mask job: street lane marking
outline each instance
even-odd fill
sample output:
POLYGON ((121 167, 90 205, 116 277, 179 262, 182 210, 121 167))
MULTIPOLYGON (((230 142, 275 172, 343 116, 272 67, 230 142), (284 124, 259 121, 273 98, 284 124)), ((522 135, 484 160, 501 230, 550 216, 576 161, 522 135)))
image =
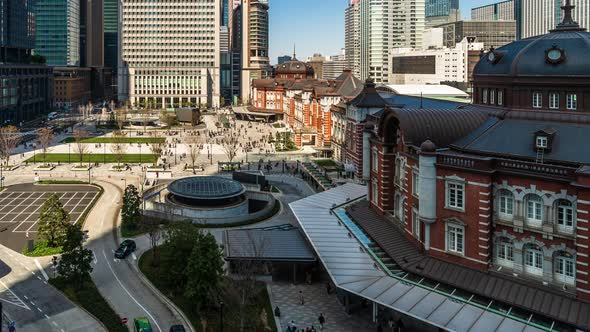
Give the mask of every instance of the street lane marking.
POLYGON ((37 309, 39 312, 43 312, 41 308, 37 307, 37 309))
POLYGON ((103 251, 103 255, 107 264, 113 275, 121 287, 136 304, 150 317, 152 321, 156 326, 159 331, 162 332, 161 328, 160 327, 153 316, 135 299, 125 287, 118 277, 117 275, 108 261, 108 259, 104 250, 103 251))
POLYGON ((58 327, 58 324, 54 321, 50 322, 56 327, 58 327))
POLYGON ((46 273, 38 260, 39 259, 36 259, 34 260, 36 265, 42 274, 46 281, 49 279, 47 274, 46 273))
POLYGON ((10 293, 9 296, 12 300, 8 300, 0 296, 0 300, 13 305, 29 310, 31 310, 29 306, 20 299, 4 282, 0 280, 0 284, 10 293))
POLYGON ((137 260, 136 255, 133 253, 131 253, 133 260, 137 260))
POLYGON ((48 319, 49 319, 49 316, 46 314, 44 314, 45 318, 48 319))
POLYGON ((93 256, 93 260, 94 264, 97 264, 98 260, 96 254, 95 255, 94 251, 92 251, 93 256))

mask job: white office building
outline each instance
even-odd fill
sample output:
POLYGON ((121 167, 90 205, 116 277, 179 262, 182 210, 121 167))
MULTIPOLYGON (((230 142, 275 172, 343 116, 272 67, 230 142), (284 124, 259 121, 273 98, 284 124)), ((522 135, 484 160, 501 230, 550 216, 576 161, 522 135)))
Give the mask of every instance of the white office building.
POLYGON ((250 102, 251 82, 256 79, 264 79, 271 75, 271 70, 269 56, 269 4, 268 0, 242 0, 242 6, 241 31, 242 53, 241 94, 243 102, 250 102))
POLYGON ((119 72, 119 100, 129 100, 133 106, 147 106, 155 108, 172 108, 191 105, 205 104, 209 107, 219 107, 220 91, 220 0, 178 0, 171 2, 144 0, 127 0, 122 2, 121 65, 119 72))
POLYGON ((353 72, 358 65, 358 75, 361 79, 370 78, 377 83, 388 83, 388 63, 389 51, 395 47, 421 48, 422 42, 422 35, 425 23, 425 0, 352 0, 347 11, 346 30, 347 54, 352 51, 353 62, 352 66, 353 72), (356 24, 353 6, 358 6, 358 32, 352 24, 356 24), (355 45, 349 41, 354 41, 356 32, 358 35, 358 58, 352 45, 355 45))
POLYGON ((359 0, 351 0, 345 12, 345 49, 347 65, 348 69, 350 69, 355 77, 361 77, 360 72, 360 9, 359 0))
MULTIPOLYGON (((518 37, 523 38, 545 34, 556 27, 563 19, 563 12, 560 7, 566 3, 566 0, 516 0, 517 22, 520 33, 518 37)), ((580 27, 590 29, 590 0, 571 0, 571 5, 575 6, 572 12, 573 20, 579 23, 580 27)))
POLYGON ((331 56, 326 58, 326 59, 322 64, 322 79, 327 80, 331 80, 335 79, 342 74, 345 69, 347 69, 347 56, 344 49, 342 49, 341 54, 331 56))
POLYGON ((515 15, 514 0, 508 0, 495 3, 474 8, 471 9, 471 21, 511 21, 515 20, 515 15))
POLYGON ((461 43, 457 43, 454 48, 441 47, 421 49, 399 48, 392 49, 390 55, 390 63, 389 84, 399 85, 402 84, 439 84, 442 82, 469 82, 469 51, 480 50, 483 48, 483 43, 469 43, 466 37, 461 43))

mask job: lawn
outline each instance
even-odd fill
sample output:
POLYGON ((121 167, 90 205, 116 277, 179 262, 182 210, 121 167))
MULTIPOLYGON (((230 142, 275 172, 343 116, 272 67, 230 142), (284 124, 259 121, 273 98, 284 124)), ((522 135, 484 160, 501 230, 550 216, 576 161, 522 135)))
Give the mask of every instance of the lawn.
POLYGON ((334 160, 328 159, 316 159, 318 160, 313 160, 318 166, 323 167, 333 167, 337 166, 337 164, 334 160))
POLYGON ((23 249, 21 253, 26 256, 33 257, 37 257, 57 255, 62 253, 62 246, 56 247, 49 247, 47 241, 42 240, 34 242, 34 250, 29 252, 27 245, 23 249))
MULTIPOLYGON (((82 140, 82 143, 125 143, 165 143, 166 139, 162 137, 124 137, 119 139, 115 142, 115 139, 111 137, 95 137, 93 138, 87 138, 82 140)), ((75 143, 75 137, 69 137, 61 141, 61 143, 75 143)))
MULTIPOLYGON (((152 266, 152 251, 150 250, 142 255, 139 260, 139 268, 152 283, 156 287, 179 307, 191 322, 195 329, 195 332, 216 332, 220 330, 220 313, 218 309, 212 308, 203 312, 197 312, 191 302, 183 296, 174 296, 170 289, 166 289, 160 281, 160 275, 166 272, 157 267, 152 266)), ((271 306, 265 284, 261 282, 258 286, 256 299, 245 309, 246 315, 245 316, 248 322, 246 330, 250 331, 273 332, 277 331, 274 321, 273 310, 271 306)), ((223 317, 223 331, 239 331, 240 318, 239 317, 239 296, 236 295, 235 281, 229 278, 225 278, 223 284, 220 295, 224 304, 223 317)))
MULTIPOLYGON (((26 162, 31 163, 35 162, 39 163, 48 162, 55 163, 59 162, 62 163, 69 163, 67 162, 75 163, 80 162, 79 155, 75 154, 59 153, 47 153, 44 159, 42 154, 39 154, 34 157, 27 159, 26 162)), ((121 163, 154 163, 157 159, 157 155, 149 154, 124 154, 121 163)), ((112 154, 87 154, 83 156, 83 162, 98 163, 102 163, 106 161, 106 163, 117 163, 116 155, 112 154)))
POLYGON ((124 332, 128 331, 126 326, 121 325, 120 318, 101 295, 94 284, 91 279, 87 280, 81 290, 75 288, 60 277, 50 279, 49 282, 58 289, 73 302, 81 306, 103 323, 107 328, 109 332, 124 332))

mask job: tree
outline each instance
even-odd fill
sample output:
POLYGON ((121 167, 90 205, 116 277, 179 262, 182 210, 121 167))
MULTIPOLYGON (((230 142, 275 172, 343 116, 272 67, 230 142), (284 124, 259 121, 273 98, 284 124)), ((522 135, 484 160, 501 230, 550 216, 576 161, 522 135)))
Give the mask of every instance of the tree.
POLYGON ((83 247, 83 243, 85 238, 85 234, 82 230, 80 224, 69 224, 67 227, 65 239, 63 247, 63 253, 59 262, 58 269, 58 273, 66 280, 74 284, 78 290, 82 289, 85 280, 89 278, 93 269, 91 263, 93 259, 92 251, 83 247))
POLYGON ((236 156, 239 148, 239 135, 233 130, 229 130, 224 136, 221 141, 221 145, 226 156, 231 163, 236 156))
POLYGON ((162 282, 172 289, 177 294, 182 294, 187 281, 186 270, 188 261, 200 233, 195 230, 194 226, 186 222, 172 222, 166 227, 166 231, 163 232, 164 242, 160 249, 160 256, 161 258, 160 269, 167 272, 161 275, 162 282))
POLYGON ((165 124, 168 128, 170 128, 176 124, 177 122, 176 116, 165 110, 162 110, 160 114, 160 121, 165 124))
POLYGON ((134 185, 130 184, 125 190, 123 198, 123 203, 121 211, 122 224, 126 227, 131 228, 136 228, 139 222, 141 215, 140 209, 141 205, 141 198, 137 189, 134 185))
POLYGON ((187 283, 185 287, 184 295, 196 304, 196 312, 213 297, 218 291, 223 278, 224 270, 223 268, 224 264, 222 251, 215 239, 214 236, 209 233, 198 232, 197 239, 191 251, 186 270, 187 283))
POLYGON ((120 130, 118 131, 122 131, 127 120, 127 110, 125 107, 121 107, 121 108, 116 109, 115 113, 115 117, 118 129, 120 130))
POLYGON ((153 131, 149 134, 153 139, 153 140, 150 144, 150 149, 152 153, 153 154, 157 156, 154 161, 154 165, 157 165, 158 160, 162 153, 164 143, 161 142, 161 133, 158 131, 153 131))
POLYGON ((190 158, 193 171, 193 174, 195 174, 195 164, 199 156, 201 151, 201 147, 203 140, 200 136, 185 136, 185 141, 187 145, 188 149, 189 157, 190 158))
POLYGON ((110 147, 111 151, 115 156, 116 161, 117 159, 118 166, 120 166, 121 161, 122 161, 125 154, 127 148, 127 144, 124 143, 124 139, 126 135, 124 132, 120 131, 114 131, 112 135, 113 141, 113 142, 110 147))
POLYGON ((64 239, 66 235, 67 226, 69 225, 70 218, 68 213, 64 209, 62 204, 56 194, 51 194, 42 206, 38 222, 38 237, 47 241, 49 247, 57 247, 63 244, 64 239))
POLYGON ((153 218, 148 218, 148 221, 146 222, 147 230, 147 235, 150 241, 150 245, 152 252, 152 266, 159 266, 159 255, 158 244, 160 240, 161 236, 161 231, 160 224, 153 218))
POLYGON ((10 125, 5 127, 0 128, 0 160, 5 161, 8 166, 10 157, 13 151, 20 143, 21 139, 21 135, 19 131, 15 126, 10 125))
POLYGON ((88 144, 84 143, 83 140, 89 137, 89 133, 87 131, 79 129, 75 129, 77 130, 74 130, 73 135, 75 142, 76 146, 76 150, 79 156, 80 165, 82 164, 83 160, 83 156, 88 152, 89 148, 88 144))
POLYGON ((42 128, 37 129, 37 138, 42 148, 43 154, 43 158, 45 161, 46 153, 54 137, 53 129, 46 127, 42 128))

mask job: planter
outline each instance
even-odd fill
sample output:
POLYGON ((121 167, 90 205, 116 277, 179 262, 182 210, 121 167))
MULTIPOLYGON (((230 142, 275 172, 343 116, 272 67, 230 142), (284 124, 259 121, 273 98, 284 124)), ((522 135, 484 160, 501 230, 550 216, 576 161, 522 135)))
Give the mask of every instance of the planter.
POLYGON ((93 167, 89 166, 75 166, 71 168, 71 171, 77 172, 78 171, 88 171, 93 167))
POLYGON ((52 165, 44 165, 42 166, 38 166, 33 169, 35 171, 50 171, 56 168, 52 165))
POLYGON ((117 166, 118 165, 115 165, 111 166, 109 170, 112 171, 121 172, 127 170, 127 166, 123 165, 117 166))
POLYGON ((20 166, 16 165, 11 165, 13 166, 0 166, 0 169, 2 169, 2 171, 11 171, 15 170, 20 166))

